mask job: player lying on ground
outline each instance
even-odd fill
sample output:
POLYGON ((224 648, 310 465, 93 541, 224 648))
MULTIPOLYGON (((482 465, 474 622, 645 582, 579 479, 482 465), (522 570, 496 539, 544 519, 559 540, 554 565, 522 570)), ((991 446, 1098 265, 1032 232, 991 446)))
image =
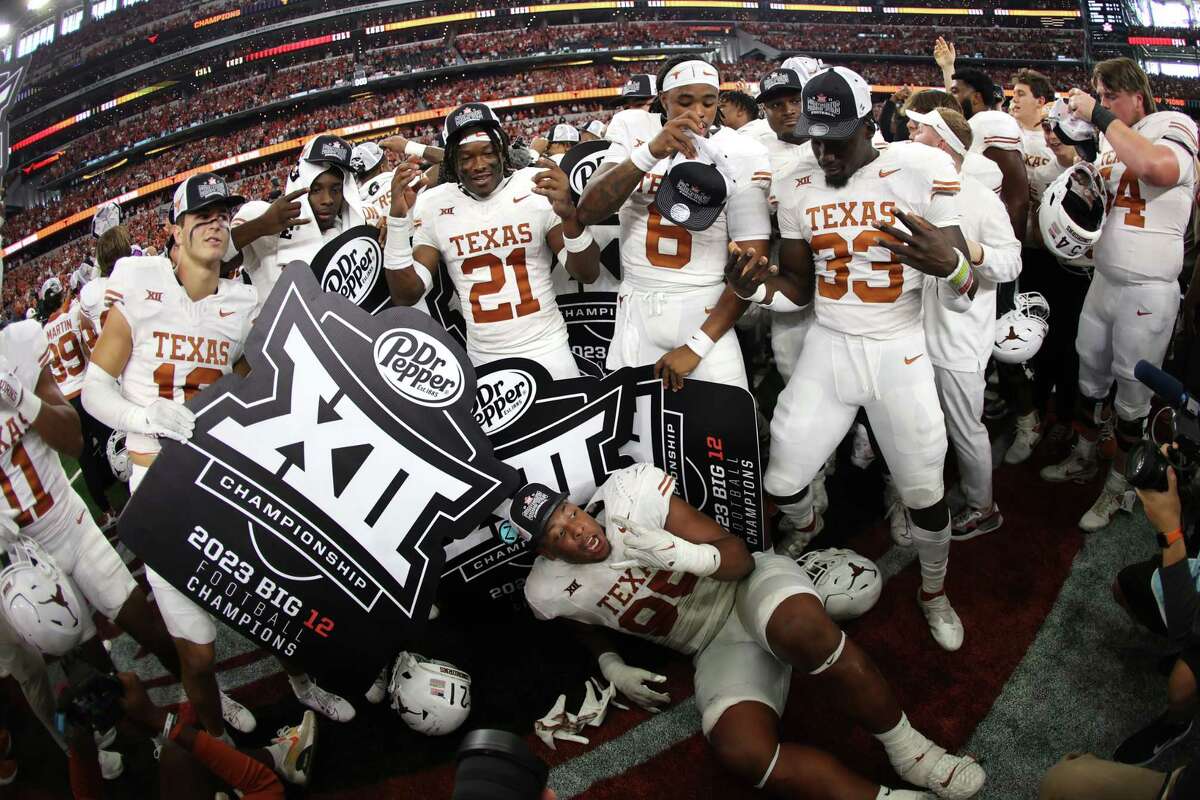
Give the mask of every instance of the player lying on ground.
POLYGON ((749 554, 744 542, 673 494, 674 478, 650 464, 640 464, 614 472, 582 509, 567 499, 568 494, 532 483, 516 494, 510 514, 514 522, 532 538, 539 554, 525 586, 525 596, 538 618, 573 620, 587 646, 597 655, 602 673, 626 696, 650 710, 670 699, 652 687, 666 678, 626 665, 598 626, 631 633, 694 657, 696 699, 705 733, 722 763, 749 783, 781 797, 850 800, 925 797, 923 793, 883 787, 853 772, 828 753, 794 742, 780 742, 778 730, 794 667, 804 672, 841 703, 842 709, 880 740, 900 777, 946 798, 969 798, 983 787, 985 772, 971 757, 951 755, 911 727, 893 691, 869 657, 830 620, 812 583, 792 559, 770 553, 749 554))

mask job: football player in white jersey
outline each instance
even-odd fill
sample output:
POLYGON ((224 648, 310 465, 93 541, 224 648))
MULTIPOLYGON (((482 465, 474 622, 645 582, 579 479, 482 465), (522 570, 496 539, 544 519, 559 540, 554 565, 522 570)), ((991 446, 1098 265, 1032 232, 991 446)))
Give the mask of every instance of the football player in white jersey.
MULTIPOLYGON (((221 261, 229 244, 231 209, 244 199, 230 193, 223 179, 209 172, 187 178, 176 190, 173 205, 173 234, 180 247, 178 266, 161 257, 122 259, 110 278, 107 291, 111 305, 102 333, 93 352, 83 391, 84 408, 112 428, 126 431, 132 470, 129 489, 134 493, 161 449, 160 436, 186 442, 192 431, 195 417, 183 404, 202 389, 234 370, 246 373, 243 349, 259 305, 256 289, 237 280, 220 279, 221 261)), ((249 711, 219 692, 214 671, 216 626, 211 616, 149 567, 145 572, 180 657, 183 686, 203 726, 214 736, 224 735, 223 718, 243 733, 253 729, 255 722, 249 711)), ((332 719, 343 722, 353 717, 353 708, 345 700, 318 688, 299 668, 281 659, 299 701, 332 719)))
POLYGON ((981 153, 996 162, 1003 174, 1001 197, 1008 211, 1015 234, 1023 240, 1027 226, 1029 203, 1028 181, 1024 165, 1020 128, 1010 115, 994 109, 1003 99, 1002 93, 987 74, 975 68, 955 69, 956 54, 954 45, 939 36, 934 48, 934 58, 941 70, 946 91, 950 92, 958 102, 973 131, 972 151, 981 153))
POLYGON ((912 728, 891 687, 868 656, 831 621, 810 579, 792 559, 771 553, 749 554, 744 542, 673 493, 674 478, 651 464, 638 464, 613 472, 582 508, 569 501, 569 493, 530 483, 516 494, 510 509, 511 520, 530 537, 539 555, 524 586, 525 597, 538 619, 568 619, 597 659, 603 676, 629 699, 651 710, 671 699, 654 688, 666 679, 626 664, 603 629, 632 634, 694 657, 695 696, 704 732, 722 763, 747 783, 779 797, 834 797, 867 800, 927 797, 922 793, 887 788, 858 775, 827 753, 779 738, 778 727, 795 668, 828 681, 842 711, 879 738, 900 778, 946 797, 969 798, 983 786, 985 771, 971 758, 951 755, 912 728))
POLYGON ((973 132, 961 114, 948 109, 936 109, 928 114, 908 111, 908 119, 919 126, 912 140, 920 145, 938 148, 951 157, 962 178, 959 204, 970 260, 978 279, 978 288, 970 308, 961 314, 948 310, 938 299, 939 279, 926 275, 923 303, 926 340, 949 437, 956 453, 966 507, 952 518, 952 539, 963 541, 998 530, 1003 520, 992 493, 992 453, 989 435, 982 421, 986 366, 992 352, 995 329, 997 284, 1016 279, 1022 267, 1020 242, 1015 236, 1002 203, 994 192, 965 172, 964 165, 973 132))
MULTIPOLYGON (((92 518, 84 502, 70 485, 59 455, 77 456, 83 443, 79 417, 60 392, 49 370, 49 345, 41 325, 36 320, 25 320, 0 329, 0 489, 6 509, 0 535, 9 536, 18 528, 20 535, 34 539, 54 560, 60 570, 72 579, 83 601, 127 632, 157 658, 167 670, 179 676, 181 666, 161 617, 92 518)), ((97 668, 112 668, 98 637, 90 639, 81 652, 97 668)), ((37 679, 29 659, 16 659, 23 662, 21 680, 37 679)))
POLYGON ((744 132, 745 126, 758 121, 760 112, 759 106, 755 98, 742 91, 736 90, 727 90, 721 92, 719 96, 719 110, 721 124, 739 132, 744 132))
POLYGON ((747 306, 724 287, 723 276, 731 240, 763 256, 769 251, 770 227, 767 196, 770 184, 770 164, 764 147, 724 126, 710 134, 718 110, 719 78, 715 66, 689 55, 668 60, 659 75, 661 112, 636 110, 618 112, 605 133, 611 144, 580 199, 578 216, 586 224, 597 223, 618 212, 621 225, 622 286, 618 294, 617 321, 607 360, 610 369, 656 363, 656 374, 678 388, 685 376, 748 388, 741 351, 731 327, 747 306), (693 231, 667 220, 654 201, 675 155, 693 159, 699 154, 698 138, 708 138, 708 147, 719 152, 736 186, 721 212, 707 229, 693 231))
POLYGON ((349 142, 330 134, 320 134, 310 139, 305 145, 284 189, 284 194, 274 202, 252 201, 245 203, 234 215, 232 233, 224 260, 231 261, 241 252, 242 268, 257 291, 260 305, 265 303, 282 269, 297 259, 309 264, 323 246, 344 231, 367 222, 350 161, 353 150, 349 142))
POLYGON ((1177 111, 1158 111, 1146 73, 1131 59, 1119 58, 1097 63, 1091 80, 1101 102, 1082 90, 1072 88, 1068 102, 1075 117, 1091 122, 1102 135, 1097 165, 1108 189, 1109 211, 1099 240, 1094 247, 1095 273, 1084 302, 1075 345, 1080 358, 1079 389, 1081 406, 1075 420, 1079 435, 1071 455, 1061 464, 1042 471, 1046 480, 1086 480, 1097 472, 1097 443, 1101 423, 1116 412, 1117 451, 1100 497, 1080 520, 1080 528, 1090 532, 1106 527, 1118 510, 1130 510, 1136 496, 1123 475, 1128 450, 1142 438, 1153 392, 1134 377, 1133 369, 1140 359, 1160 366, 1174 330, 1180 300, 1177 280, 1183 265, 1183 241, 1192 210, 1196 182, 1197 126, 1191 118, 1177 111), (1112 408, 1106 402, 1115 379, 1116 395, 1112 408))
POLYGON ((84 343, 90 351, 99 335, 106 309, 105 294, 107 279, 118 260, 133 254, 131 238, 126 227, 121 225, 105 231, 99 238, 96 248, 97 269, 100 275, 84 283, 79 290, 79 301, 81 313, 80 322, 84 337, 84 343))
POLYGON ((443 182, 420 193, 410 223, 403 194, 394 192, 385 249, 385 268, 394 303, 405 305, 416 303, 432 284, 439 260, 444 262, 457 290, 467 328, 467 353, 478 366, 500 358, 521 357, 539 361, 556 380, 580 375, 568 343, 566 326, 556 304, 550 273, 557 252, 567 250, 566 269, 583 282, 591 282, 599 272, 599 250, 587 229, 579 223, 564 174, 554 163, 544 158, 535 166, 513 171, 508 158, 509 141, 493 111, 483 103, 468 103, 452 111, 446 118, 444 136, 447 146, 440 177, 443 182))
POLYGON ((367 224, 376 225, 386 216, 390 208, 392 170, 386 169, 389 165, 383 149, 375 142, 364 142, 354 147, 350 161, 350 165, 355 174, 364 215, 367 224))
POLYGON ((44 323, 44 333, 48 341, 49 369, 60 391, 75 409, 80 419, 85 441, 79 457, 79 465, 89 493, 100 514, 97 522, 103 532, 115 525, 116 518, 106 492, 115 480, 106 457, 106 447, 111 431, 85 411, 79 398, 82 389, 90 349, 82 325, 81 303, 69 297, 64 298, 61 285, 57 278, 51 278, 42 286, 43 304, 55 309, 44 323))
POLYGON ((773 307, 799 308, 811 301, 814 281, 816 322, 807 337, 791 379, 779 399, 771 426, 771 460, 763 482, 766 490, 799 530, 811 524, 811 505, 803 500, 805 487, 851 427, 859 408, 864 408, 912 523, 912 535, 921 562, 922 588, 918 599, 936 641, 947 650, 958 650, 963 640, 963 625, 946 598, 944 585, 950 545, 950 518, 943 496, 942 469, 947 446, 945 426, 921 322, 922 291, 927 273, 945 282, 938 286, 940 301, 959 309, 969 307, 976 284, 961 231, 956 200, 961 180, 949 156, 934 149, 915 145, 878 152, 871 143, 874 126, 869 86, 857 73, 837 66, 821 72, 806 83, 802 96, 804 106, 796 135, 810 135, 818 169, 778 194, 781 243, 779 273, 766 284, 760 280, 775 271, 762 260, 747 273, 730 270, 729 279, 739 296, 773 307))

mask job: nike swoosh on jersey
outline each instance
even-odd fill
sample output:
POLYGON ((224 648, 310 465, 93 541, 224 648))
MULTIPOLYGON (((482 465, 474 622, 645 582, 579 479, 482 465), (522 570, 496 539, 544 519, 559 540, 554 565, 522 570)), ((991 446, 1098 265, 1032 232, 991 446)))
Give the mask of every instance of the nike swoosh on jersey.
POLYGON ((885 178, 901 170, 903 168, 897 168, 890 170, 879 170, 879 178, 885 178))
POLYGON ((1145 312, 1140 309, 1136 311, 1136 315, 1139 316, 1143 316, 1150 315, 1153 313, 1151 312, 1145 311, 1145 312))
POLYGON ((910 365, 923 356, 925 354, 919 354, 912 357, 905 357, 903 362, 907 365, 910 365))
POLYGON ((530 196, 528 194, 523 196, 518 197, 514 197, 513 200, 514 204, 518 203, 530 196))
POLYGON ((80 512, 80 514, 76 521, 76 525, 81 524, 83 518, 85 513, 86 513, 86 510, 80 512))
POLYGON ((235 313, 234 311, 219 310, 219 316, 223 318, 231 315, 235 313))

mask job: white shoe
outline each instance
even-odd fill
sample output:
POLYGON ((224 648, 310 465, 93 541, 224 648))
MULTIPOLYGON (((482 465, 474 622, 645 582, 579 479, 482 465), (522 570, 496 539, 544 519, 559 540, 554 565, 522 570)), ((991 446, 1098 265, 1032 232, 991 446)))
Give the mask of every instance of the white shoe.
POLYGON ((241 733, 252 733, 256 727, 256 720, 252 713, 244 706, 221 691, 220 696, 223 719, 228 725, 241 733))
POLYGON ((317 722, 315 714, 311 710, 305 712, 299 725, 279 729, 278 735, 266 749, 271 755, 277 773, 290 783, 302 786, 307 785, 314 756, 317 736, 317 722))
POLYGON ((1079 521, 1079 527, 1086 532, 1095 532, 1107 527, 1118 511, 1132 511, 1136 500, 1136 495, 1123 477, 1110 472, 1101 495, 1079 521))
POLYGON ((100 750, 98 753, 98 759, 101 770, 101 774, 104 780, 114 780, 122 775, 124 771, 124 764, 122 754, 112 751, 100 750))
POLYGON ((884 489, 885 515, 888 522, 892 540, 898 547, 912 547, 912 538, 907 509, 902 502, 893 482, 890 476, 885 476, 884 489))
POLYGON ((1079 437, 1067 458, 1060 463, 1046 466, 1041 469, 1040 474, 1043 480, 1050 482, 1064 482, 1071 481, 1082 483, 1092 479, 1096 474, 1098 469, 1097 450, 1096 443, 1079 437))
POLYGON ((371 686, 366 693, 365 696, 369 703, 373 704, 377 704, 383 701, 387 695, 387 690, 390 678, 390 671, 388 666, 385 666, 376 678, 371 686))
POLYGON ((928 600, 923 599, 920 588, 918 594, 918 601, 930 627, 931 634, 940 647, 948 651, 955 651, 962 647, 965 635, 963 623, 950 604, 944 592, 928 600))
POLYGON ((986 774, 981 766, 971 756, 956 756, 931 743, 929 748, 919 756, 913 759, 907 768, 896 768, 897 774, 909 783, 929 789, 937 796, 949 800, 966 800, 979 792, 986 779, 986 774))
POLYGON ((966 541, 999 529, 1003 523, 1003 518, 994 502, 990 509, 983 509, 967 508, 952 518, 951 525, 951 541, 966 541))
POLYGON ((1042 437, 1040 422, 1036 411, 1018 418, 1016 424, 1016 431, 1014 440, 1006 452, 1004 458, 1005 463, 1012 464, 1021 464, 1029 458, 1042 437))
POLYGON ((856 423, 853 429, 853 440, 851 462, 860 469, 867 469, 876 458, 876 454, 871 444, 866 427, 861 423, 856 423))
POLYGON ((782 517, 780 525, 780 537, 774 548, 775 552, 793 559, 799 558, 805 551, 810 543, 823 529, 823 519, 821 515, 814 512, 812 521, 809 525, 802 528, 797 528, 792 520, 786 515, 782 517))
POLYGON ((342 697, 322 689, 310 678, 304 691, 297 690, 294 684, 292 688, 297 699, 304 705, 331 720, 338 722, 348 722, 354 718, 356 713, 354 707, 342 697))

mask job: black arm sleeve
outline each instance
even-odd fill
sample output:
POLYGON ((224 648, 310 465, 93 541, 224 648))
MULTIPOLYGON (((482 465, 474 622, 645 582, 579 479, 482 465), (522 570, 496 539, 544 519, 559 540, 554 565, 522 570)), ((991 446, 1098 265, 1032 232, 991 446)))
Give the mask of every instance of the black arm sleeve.
POLYGON ((879 122, 880 129, 883 137, 889 143, 895 140, 893 132, 893 123, 896 107, 890 97, 883 104, 880 111, 879 122))

